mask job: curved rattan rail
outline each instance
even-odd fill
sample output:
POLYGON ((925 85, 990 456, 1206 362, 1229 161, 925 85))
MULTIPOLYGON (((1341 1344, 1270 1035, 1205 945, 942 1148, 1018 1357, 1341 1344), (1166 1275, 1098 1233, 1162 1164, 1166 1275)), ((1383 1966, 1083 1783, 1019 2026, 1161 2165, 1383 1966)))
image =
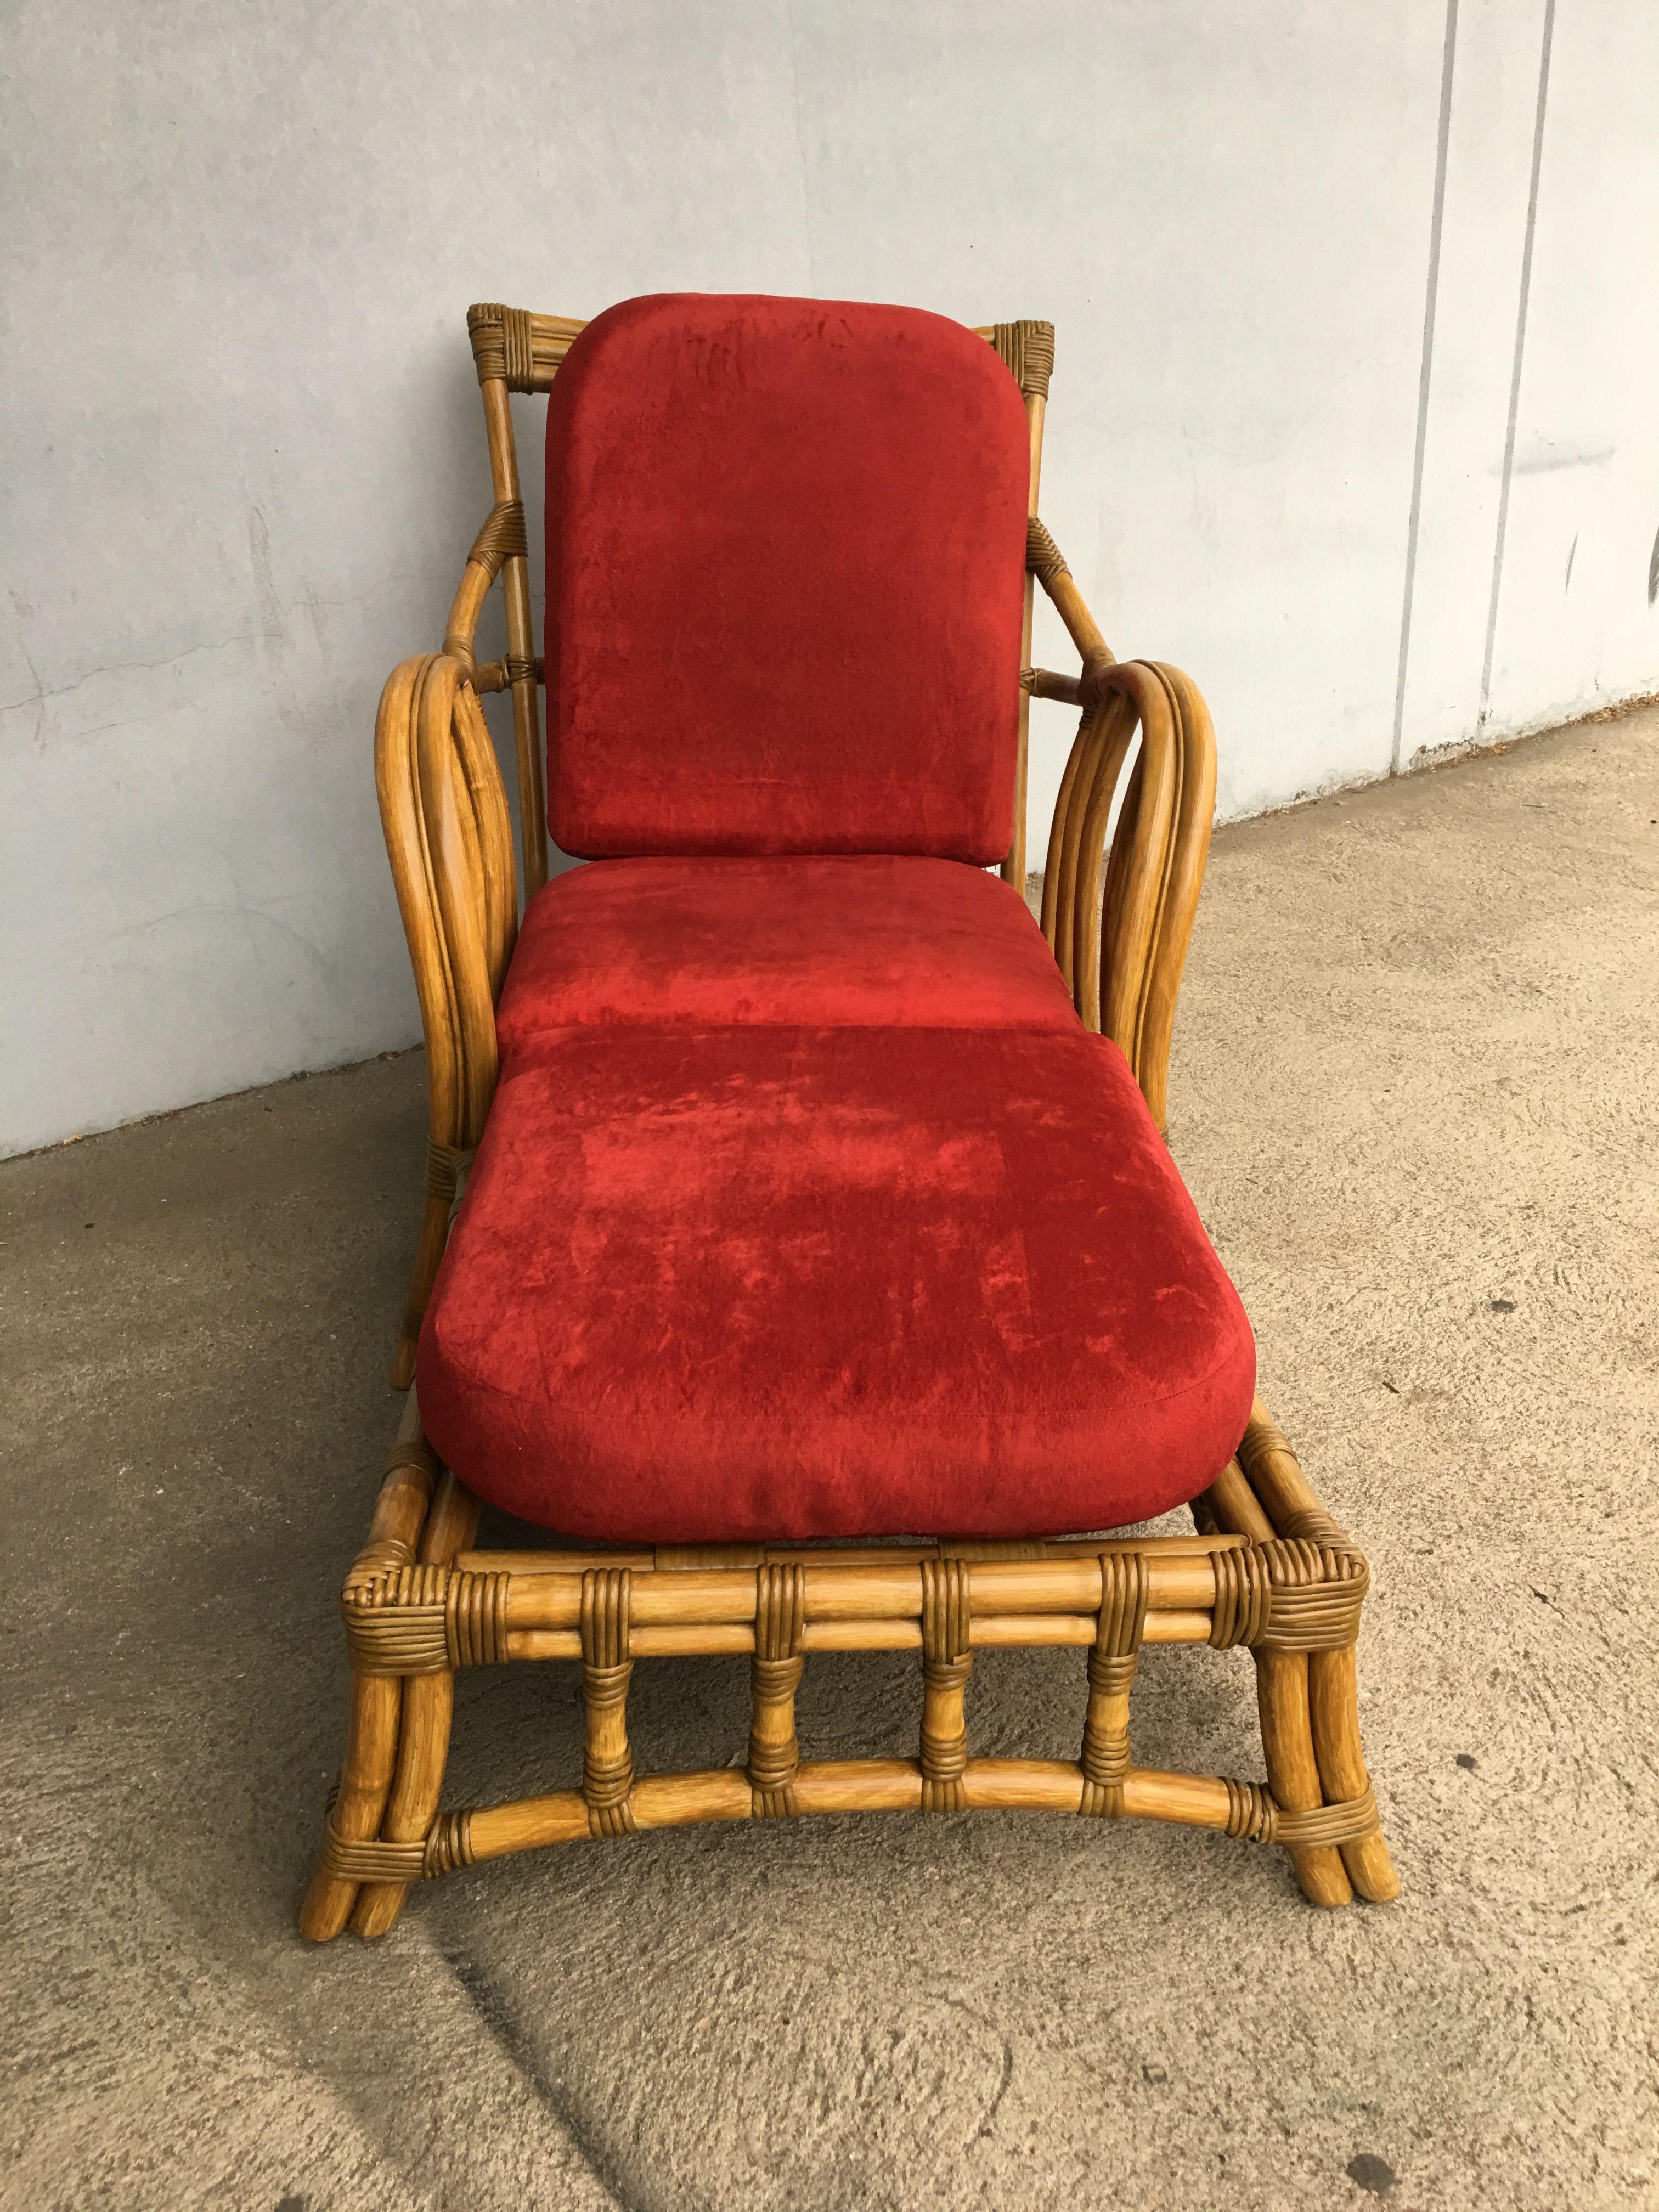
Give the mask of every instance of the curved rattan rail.
MULTIPOLYGON (((347 1748, 301 1925, 313 1938, 389 1929, 413 1881, 522 1849, 694 1822, 850 1811, 1039 1808, 1105 1819, 1160 1819, 1286 1848, 1305 1894, 1325 1905, 1397 1893, 1358 1735, 1355 1649, 1368 1572, 1358 1552, 1320 1504, 1282 1435, 1258 1402, 1237 1455, 1193 1507, 1198 1534, 1182 1537, 477 1553, 478 1500, 426 1443, 411 1389, 368 1535, 342 1596, 352 1681, 347 1748), (582 1664, 587 1724, 580 1785, 509 1804, 439 1812, 458 1667, 558 1660, 582 1664), (1130 1757, 1129 1705, 1139 1649, 1148 1642, 1248 1648, 1255 1667, 1267 1784, 1138 1768, 1130 1757), (657 1776, 635 1771, 625 1723, 630 1672, 638 1660, 716 1652, 749 1657, 753 1717, 744 1767, 657 1776), (916 1759, 803 1760, 793 1713, 803 1668, 814 1652, 913 1649, 922 1661, 916 1759), (1087 1652, 1077 1761, 969 1758, 967 1691, 978 1649, 1068 1646, 1087 1652)), ((420 1322, 497 1080, 495 1006, 515 939, 519 906, 508 810, 478 695, 512 690, 527 896, 546 879, 544 798, 524 525, 507 392, 545 391, 580 323, 488 305, 467 318, 485 409, 495 501, 469 556, 441 653, 406 659, 387 681, 376 723, 376 788, 426 1034, 431 1111, 424 1218, 393 1381, 409 1385, 420 1322), (508 654, 480 665, 472 647, 483 599, 499 576, 506 594, 508 654)), ((1121 1045, 1162 1128, 1173 1012, 1206 857, 1215 786, 1214 735, 1197 688, 1176 668, 1114 659, 1036 507, 1053 326, 1021 321, 982 331, 1021 386, 1032 435, 1024 658, 1029 663, 1033 579, 1053 600, 1083 662, 1078 678, 1025 668, 1014 842, 1003 874, 1024 885, 1025 719, 1032 696, 1081 708, 1048 847, 1042 923, 1084 1023, 1121 1045)))

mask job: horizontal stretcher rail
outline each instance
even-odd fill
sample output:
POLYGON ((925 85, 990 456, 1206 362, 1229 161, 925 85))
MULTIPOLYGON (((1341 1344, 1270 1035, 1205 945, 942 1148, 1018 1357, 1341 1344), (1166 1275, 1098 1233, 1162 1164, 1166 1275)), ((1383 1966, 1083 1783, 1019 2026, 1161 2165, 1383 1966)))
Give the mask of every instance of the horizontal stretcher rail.
POLYGON ((416 1564, 404 1547, 368 1544, 347 1580, 340 1601, 354 1665, 377 1674, 416 1674, 515 1659, 564 1659, 581 1654, 586 1612, 597 1589, 611 1589, 626 1620, 622 1657, 759 1650, 756 1628, 780 1577, 787 1581, 796 1620, 796 1650, 903 1650, 913 1646, 941 1574, 951 1583, 963 1649, 1000 1644, 1085 1644, 1115 1579, 1133 1572, 1142 1630, 1153 1641, 1324 1651, 1355 1638, 1367 1577, 1361 1558, 1337 1533, 1336 1545, 1300 1540, 1197 1544, 1159 1540, 1036 1559, 965 1559, 957 1555, 854 1564, 769 1562, 763 1566, 690 1566, 669 1572, 611 1562, 576 1573, 515 1573, 416 1564))
POLYGON ((972 1565, 982 1561, 1062 1559, 1154 1549, 1162 1556, 1205 1555, 1243 1546, 1249 1539, 1239 1534, 1220 1534, 1036 1539, 1024 1546, 994 1539, 939 1542, 847 1544, 824 1543, 548 1548, 532 1550, 466 1550, 453 1564, 463 1570, 526 1575, 573 1574, 623 1566, 636 1573, 725 1570, 749 1571, 766 1564, 847 1567, 916 1565, 944 1556, 962 1558, 972 1565))
MULTIPOLYGON (((968 1648, 1085 1648, 1097 1641, 1097 1616, 1072 1613, 974 1616, 968 1648)), ((683 1624, 632 1626, 629 1655, 635 1658, 749 1654, 757 1649, 754 1628, 742 1624, 683 1624)), ((831 1651, 915 1650, 922 1648, 922 1627, 915 1619, 848 1619, 805 1622, 798 1647, 805 1655, 831 1651)), ((564 1660, 581 1657, 580 1631, 571 1628, 509 1631, 505 1656, 511 1661, 564 1660)), ((1208 1610, 1148 1613, 1141 1640, 1147 1644, 1206 1644, 1211 1639, 1212 1615, 1208 1610)))
MULTIPOLYGON (((1356 1799, 1297 1813, 1286 1811, 1258 1784, 1130 1766, 1123 1776, 1113 1817, 1168 1822, 1261 1843, 1329 1847, 1376 1833, 1379 1816, 1369 1787, 1356 1799)), ((349 1843, 337 1835, 325 1847, 341 1875, 363 1880, 410 1880, 522 1851, 589 1838, 597 1832, 589 1801, 580 1790, 567 1790, 444 1815, 427 1837, 407 1844, 349 1843)), ((799 1762, 790 1785, 788 1814, 923 1810, 928 1782, 921 1762, 908 1759, 799 1762)), ((628 1832, 769 1817, 769 1808, 743 1771, 721 1768, 634 1778, 628 1832)), ((962 1771, 958 1809, 1042 1810, 1088 1813, 1090 1781, 1081 1765, 1063 1760, 967 1759, 962 1771)))
MULTIPOLYGON (((970 1612, 1001 1614, 1098 1612, 1103 1579, 1098 1558, 1068 1560, 970 1564, 967 1574, 970 1612)), ((917 1620, 922 1613, 922 1577, 920 1565, 824 1566, 800 1565, 805 1621, 917 1620)), ((757 1573, 751 1570, 689 1571, 640 1576, 630 1589, 631 1615, 634 1624, 715 1624, 753 1621, 757 1609, 757 1573)), ((512 1577, 505 1606, 508 1628, 571 1626, 580 1621, 583 1577, 563 1574, 512 1577)), ((1148 1610, 1206 1608, 1214 1602, 1215 1576, 1208 1554, 1148 1559, 1148 1610)))
POLYGON ((1367 1581, 1364 1560, 1340 1537, 1334 1546, 1299 1540, 1170 1546, 1154 1537, 1132 1546, 1038 1559, 966 1559, 957 1556, 854 1565, 770 1561, 755 1568, 637 1569, 630 1564, 529 1575, 415 1564, 404 1547, 371 1544, 360 1557, 343 1591, 342 1607, 354 1665, 366 1673, 411 1675, 471 1664, 584 1656, 587 1607, 602 1588, 623 1610, 620 1658, 761 1650, 757 1626, 780 1577, 788 1583, 797 1650, 907 1649, 925 1639, 929 1591, 949 1578, 962 1646, 1085 1644, 1115 1579, 1133 1574, 1140 1638, 1158 1642, 1200 1642, 1310 1652, 1352 1642, 1367 1581))

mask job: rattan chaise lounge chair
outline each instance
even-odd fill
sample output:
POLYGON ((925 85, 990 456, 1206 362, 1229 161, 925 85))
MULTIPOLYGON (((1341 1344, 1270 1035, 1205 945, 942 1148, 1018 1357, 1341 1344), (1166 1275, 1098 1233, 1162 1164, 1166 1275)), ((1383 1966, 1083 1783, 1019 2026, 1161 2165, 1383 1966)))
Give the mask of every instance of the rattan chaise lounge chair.
POLYGON ((1307 1897, 1328 1905, 1396 1893, 1358 1738, 1353 1656, 1367 1571, 1257 1401, 1251 1331, 1161 1139, 1170 1023, 1211 833, 1215 752, 1203 702, 1176 668, 1114 659, 1035 509, 1054 334, 1042 322, 974 331, 909 309, 755 297, 660 296, 623 303, 587 325, 487 305, 469 313, 495 495, 466 566, 441 652, 405 661, 385 690, 375 738, 379 798, 424 1020, 432 1118, 425 1218, 394 1377, 410 1395, 368 1537, 343 1595, 352 1689, 347 1749, 301 1925, 314 1938, 389 1929, 414 1879, 533 1846, 684 1823, 833 1811, 1024 1807, 1181 1823, 1285 1846, 1307 1897), (583 1665, 587 1734, 580 1786, 483 1809, 439 1812, 456 1667, 569 1659, 583 1665), (1129 1692, 1142 1642, 1249 1647, 1256 1668, 1267 1785, 1132 1765, 1129 1692), (624 1719, 632 1662, 695 1652, 749 1655, 754 1710, 745 1766, 638 1775, 624 1719), (921 1656, 918 1758, 815 1762, 798 1752, 793 1704, 805 1654, 898 1649, 921 1656), (1086 1649, 1075 1763, 969 1757, 963 1698, 975 1650, 1026 1644, 1086 1649), (549 391, 546 786, 510 392, 549 391), (1033 696, 1082 708, 1048 848, 1041 933, 1024 907, 1025 731, 1033 696), (478 697, 506 688, 514 699, 526 902, 521 925, 508 810, 478 697), (1083 660, 1079 678, 1030 668, 1033 577, 1052 599, 1083 660), (482 1500, 562 1534, 553 1550, 475 1549, 482 1500), (475 625, 495 578, 504 579, 507 656, 479 664, 475 625), (1190 1501, 1197 1534, 1111 1538, 1067 1532, 1125 1528, 1190 1501), (547 882, 548 793, 558 846, 596 863, 547 882))

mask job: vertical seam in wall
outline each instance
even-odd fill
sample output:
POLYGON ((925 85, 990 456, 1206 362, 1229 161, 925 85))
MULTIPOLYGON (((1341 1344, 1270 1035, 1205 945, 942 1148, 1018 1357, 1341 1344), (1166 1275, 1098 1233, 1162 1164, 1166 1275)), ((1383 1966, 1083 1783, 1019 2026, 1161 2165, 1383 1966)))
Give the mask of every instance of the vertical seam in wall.
POLYGON ((1477 730, 1487 720, 1510 494, 1527 326, 1556 0, 1546 0, 1542 33, 1528 209, 1523 248, 1492 584, 1484 654, 1477 730))
POLYGON ((1448 0, 1437 133, 1412 490, 1408 524, 1390 774, 1401 770, 1405 703, 1423 483, 1441 254, 1458 6, 1458 0, 1448 0))

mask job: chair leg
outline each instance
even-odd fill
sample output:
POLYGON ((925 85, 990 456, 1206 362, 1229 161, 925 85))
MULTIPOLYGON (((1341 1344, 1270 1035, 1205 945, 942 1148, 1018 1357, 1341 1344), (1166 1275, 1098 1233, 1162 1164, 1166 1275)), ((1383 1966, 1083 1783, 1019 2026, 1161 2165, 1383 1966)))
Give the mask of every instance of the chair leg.
MULTIPOLYGON (((1325 1796, 1316 1753, 1310 1705, 1309 1655, 1304 1652, 1262 1650, 1255 1653, 1261 1727, 1269 1784, 1274 1801, 1287 1813, 1311 1812, 1324 1805, 1325 1796)), ((1291 1846, 1290 1856, 1301 1887, 1310 1902, 1335 1907, 1351 1903, 1353 1893, 1340 1848, 1328 1844, 1291 1846)))
MULTIPOLYGON (((1329 1802, 1347 1802, 1364 1797, 1370 1786, 1360 1741, 1358 1714, 1356 1647, 1350 1645, 1336 1650, 1313 1653, 1310 1657, 1310 1696, 1313 1742, 1325 1796, 1329 1802)), ((1400 1895, 1400 1882, 1381 1832, 1342 1844, 1340 1852, 1354 1889, 1369 1902, 1387 1902, 1400 1895)))
MULTIPOLYGON (((313 1941, 330 1941, 344 1929, 357 1899, 361 1879, 340 1865, 337 1845, 361 1844, 378 1838, 397 1766, 404 1695, 403 1677, 353 1668, 347 1744, 336 1795, 325 1820, 323 1848, 301 1916, 301 1930, 313 1941)), ((359 1566, 372 1559, 383 1567, 410 1562, 427 1522, 438 1465, 423 1441, 416 1394, 407 1397, 359 1566)))
MULTIPOLYGON (((402 1844, 424 1840, 436 1816, 450 1741, 453 1707, 454 1674, 448 1670, 411 1677, 404 1683, 396 1766, 379 1832, 380 1841, 402 1844)), ((474 1540, 480 1512, 479 1501, 447 1470, 440 1480, 420 1547, 420 1564, 446 1568, 474 1540)), ((365 1939, 384 1935, 395 1924, 408 1893, 407 1882, 364 1883, 358 1894, 349 1922, 354 1932, 365 1939)))
MULTIPOLYGON (((364 1842, 377 1836, 393 1777, 398 1741, 403 1684, 398 1677, 353 1674, 347 1747, 330 1822, 341 1838, 349 1842, 364 1842)), ((326 1848, 319 1863, 300 1917, 301 1932, 315 1942, 329 1941, 343 1929, 356 1904, 360 1886, 356 1880, 331 1872, 326 1848)))

